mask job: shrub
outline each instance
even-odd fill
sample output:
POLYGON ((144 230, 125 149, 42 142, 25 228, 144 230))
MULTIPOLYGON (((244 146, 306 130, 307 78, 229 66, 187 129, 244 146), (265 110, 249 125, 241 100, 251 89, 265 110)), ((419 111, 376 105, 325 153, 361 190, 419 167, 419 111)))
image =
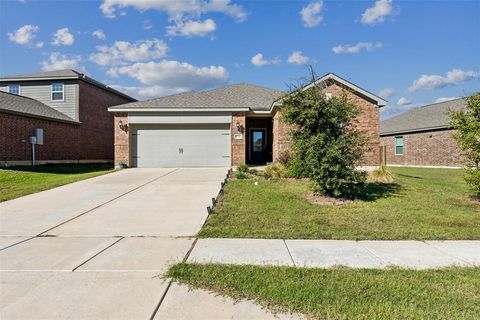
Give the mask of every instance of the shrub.
POLYGON ((450 124, 456 130, 454 137, 463 151, 465 168, 465 179, 472 191, 473 196, 480 200, 480 92, 477 93, 467 98, 467 105, 463 110, 456 112, 450 112, 451 119, 450 124))
POLYGON ((476 169, 467 169, 465 173, 465 181, 469 184, 472 191, 473 196, 478 199, 480 200, 480 170, 476 169))
POLYGON ((241 180, 249 178, 248 177, 248 175, 244 172, 238 171, 240 172, 237 172, 235 176, 237 179, 241 179, 241 180))
POLYGON ((249 174, 254 175, 258 175, 258 170, 254 168, 252 168, 248 170, 249 174))
POLYGON ((244 174, 248 173, 249 169, 247 165, 243 164, 241 164, 237 167, 237 171, 240 173, 244 173, 244 174))
POLYGON ((386 166, 381 166, 380 168, 373 171, 368 174, 369 181, 370 180, 374 182, 385 183, 391 183, 395 180, 394 179, 393 175, 387 170, 386 166))
POLYGON ((290 151, 289 150, 285 150, 279 153, 277 161, 282 164, 288 166, 289 162, 292 160, 292 155, 290 151))
POLYGON ((263 175, 265 179, 274 179, 272 180, 280 179, 288 177, 288 173, 287 169, 284 164, 279 163, 275 163, 275 164, 268 165, 265 169, 263 175))
POLYGON ((331 197, 354 197, 364 185, 367 173, 356 170, 356 165, 364 154, 366 142, 364 134, 354 128, 354 120, 361 110, 349 102, 345 91, 340 97, 327 98, 323 91, 327 84, 318 82, 307 90, 298 87, 290 94, 284 97, 282 108, 282 115, 285 122, 296 128, 292 133, 293 157, 289 164, 289 172, 296 178, 310 178, 314 184, 315 191, 331 197))

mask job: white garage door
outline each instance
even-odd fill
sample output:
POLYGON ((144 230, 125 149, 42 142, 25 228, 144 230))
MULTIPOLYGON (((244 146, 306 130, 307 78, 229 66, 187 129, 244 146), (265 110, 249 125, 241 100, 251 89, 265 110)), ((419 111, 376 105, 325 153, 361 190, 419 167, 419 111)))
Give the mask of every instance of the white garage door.
POLYGON ((132 152, 133 164, 137 167, 230 167, 230 161, 231 146, 230 135, 230 124, 163 124, 159 125, 133 125, 132 138, 133 147, 132 152))

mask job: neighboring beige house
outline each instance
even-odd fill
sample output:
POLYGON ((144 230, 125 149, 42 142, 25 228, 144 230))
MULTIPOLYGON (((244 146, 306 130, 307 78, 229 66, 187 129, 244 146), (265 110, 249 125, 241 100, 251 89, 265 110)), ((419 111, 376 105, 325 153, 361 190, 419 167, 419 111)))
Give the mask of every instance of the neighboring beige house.
POLYGON ((463 109, 466 104, 466 98, 461 98, 445 102, 437 103, 416 108, 386 120, 382 121, 380 134, 381 138, 381 145, 386 147, 385 156, 387 165, 411 166, 454 167, 460 167, 462 164, 462 155, 457 143, 452 136, 454 130, 448 126, 450 119, 448 114, 449 110, 457 111, 463 109))
MULTIPOLYGON (((195 167, 236 166, 242 164, 259 165, 277 161, 289 147, 288 134, 289 128, 281 121, 281 99, 283 92, 263 87, 242 83, 202 92, 192 91, 150 100, 125 104, 109 108, 115 115, 115 162, 116 166, 137 167, 195 167)), ((331 73, 315 81, 326 83, 325 93, 335 96, 345 92, 352 103, 358 105, 362 111, 356 121, 357 128, 365 132, 368 138, 368 149, 359 166, 378 166, 380 162, 379 142, 379 108, 387 103, 381 98, 331 73)), ((311 87, 313 83, 304 88, 311 87)))

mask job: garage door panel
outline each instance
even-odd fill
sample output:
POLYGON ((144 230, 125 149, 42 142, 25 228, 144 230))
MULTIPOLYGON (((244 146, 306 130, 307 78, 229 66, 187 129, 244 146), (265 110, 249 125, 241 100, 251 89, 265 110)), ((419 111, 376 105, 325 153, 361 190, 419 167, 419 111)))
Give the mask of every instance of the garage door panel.
POLYGON ((137 125, 133 127, 132 138, 133 145, 132 154, 134 165, 140 167, 209 167, 230 166, 230 124, 182 125, 137 125))

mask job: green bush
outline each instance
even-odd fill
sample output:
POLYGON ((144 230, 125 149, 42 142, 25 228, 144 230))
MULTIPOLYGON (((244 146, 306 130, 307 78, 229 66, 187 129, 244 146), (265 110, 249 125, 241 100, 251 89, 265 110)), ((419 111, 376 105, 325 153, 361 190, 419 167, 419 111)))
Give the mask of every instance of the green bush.
POLYGON ((450 126, 457 130, 453 135, 460 147, 463 153, 466 172, 465 173, 465 179, 472 191, 473 196, 480 200, 480 92, 478 92, 467 98, 467 104, 464 109, 456 112, 450 112, 451 119, 450 126))
POLYGON ((284 164, 279 163, 275 163, 275 164, 268 165, 264 170, 263 177, 266 179, 270 179, 274 180, 278 179, 287 178, 288 176, 288 171, 284 164))
POLYGON ((249 174, 254 175, 258 175, 258 170, 254 168, 252 168, 248 170, 249 174))
POLYGON ((248 173, 249 169, 247 165, 246 164, 242 164, 237 167, 237 171, 240 173, 244 173, 244 174, 248 173))
POLYGON ((470 187, 472 192, 472 194, 475 198, 480 199, 480 170, 476 169, 467 169, 465 173, 465 180, 470 187))
POLYGON ((239 171, 239 172, 236 173, 235 177, 238 179, 247 179, 248 177, 247 173, 239 171))
POLYGON ((350 102, 345 91, 341 96, 327 98, 323 90, 328 84, 317 82, 313 86, 306 90, 301 87, 296 89, 290 94, 284 97, 282 108, 283 120, 298 129, 292 130, 292 140, 293 154, 288 166, 290 175, 297 178, 309 178, 314 184, 315 191, 322 194, 333 197, 346 197, 351 198, 358 194, 360 190, 364 186, 366 179, 366 173, 356 170, 356 165, 362 158, 366 150, 366 141, 364 133, 355 129, 354 120, 360 112, 359 108, 350 102))

